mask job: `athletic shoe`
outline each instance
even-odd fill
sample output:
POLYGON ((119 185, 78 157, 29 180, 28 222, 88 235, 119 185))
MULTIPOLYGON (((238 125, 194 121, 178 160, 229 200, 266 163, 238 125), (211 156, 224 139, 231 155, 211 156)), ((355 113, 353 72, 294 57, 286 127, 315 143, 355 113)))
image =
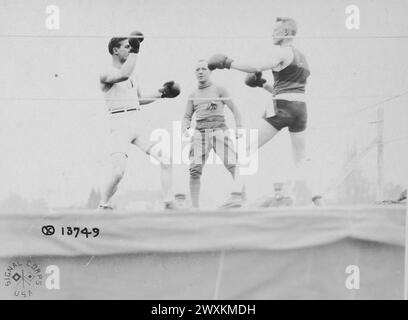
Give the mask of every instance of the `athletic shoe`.
POLYGON ((173 200, 167 200, 169 201, 164 201, 163 204, 163 209, 166 210, 177 210, 178 208, 178 207, 177 203, 173 200))
POLYGON ((312 197, 312 202, 314 205, 315 206, 322 206, 324 205, 322 196, 320 195, 315 195, 317 196, 312 197))
POLYGON ((219 209, 225 209, 242 208, 246 201, 245 193, 243 192, 232 192, 229 198, 219 209))
POLYGON ((113 210, 113 207, 110 206, 105 204, 100 204, 98 207, 98 211, 113 210))

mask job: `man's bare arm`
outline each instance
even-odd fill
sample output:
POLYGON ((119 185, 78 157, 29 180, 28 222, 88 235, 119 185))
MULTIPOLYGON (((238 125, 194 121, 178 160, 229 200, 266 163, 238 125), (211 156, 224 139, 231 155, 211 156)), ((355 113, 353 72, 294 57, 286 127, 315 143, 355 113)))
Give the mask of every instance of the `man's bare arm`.
POLYGON ((135 67, 137 59, 137 54, 133 53, 130 53, 126 61, 122 66, 121 68, 117 70, 113 68, 109 71, 104 73, 100 76, 100 79, 101 83, 108 84, 112 84, 128 80, 132 73, 135 67))
POLYGON ((271 84, 267 82, 263 85, 263 88, 267 91, 271 93, 274 93, 273 84, 271 84))
POLYGON ((180 93, 180 86, 174 81, 167 81, 167 82, 163 84, 162 88, 158 89, 157 93, 153 93, 148 95, 142 95, 138 89, 138 95, 140 104, 146 104, 151 103, 155 101, 160 98, 173 98, 177 97, 180 93))
POLYGON ((260 72, 268 70, 271 70, 275 68, 284 61, 284 58, 280 51, 277 51, 272 54, 270 54, 268 58, 263 62, 255 65, 251 65, 247 63, 242 63, 238 61, 233 61, 230 68, 233 69, 249 73, 253 73, 260 72))
POLYGON ((266 58, 263 62, 257 64, 251 63, 244 63, 239 61, 235 61, 232 59, 222 54, 216 54, 210 57, 208 61, 208 65, 210 70, 219 69, 234 69, 245 72, 250 73, 255 73, 274 69, 287 59, 287 50, 279 47, 275 47, 273 51, 268 54, 266 58))
POLYGON ((142 95, 139 89, 138 90, 139 104, 142 105, 150 104, 150 103, 154 102, 162 97, 160 92, 153 93, 146 95, 142 95))

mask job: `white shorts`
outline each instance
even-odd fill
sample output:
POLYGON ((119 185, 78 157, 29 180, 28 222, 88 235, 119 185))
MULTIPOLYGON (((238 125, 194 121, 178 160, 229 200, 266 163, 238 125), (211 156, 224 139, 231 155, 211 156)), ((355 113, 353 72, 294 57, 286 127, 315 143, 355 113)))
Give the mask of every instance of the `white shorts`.
POLYGON ((110 154, 119 153, 123 153, 127 155, 129 147, 134 140, 141 136, 145 136, 149 134, 148 122, 145 118, 142 110, 136 110, 132 111, 112 114, 111 113, 109 122, 110 124, 110 135, 109 140, 110 154))

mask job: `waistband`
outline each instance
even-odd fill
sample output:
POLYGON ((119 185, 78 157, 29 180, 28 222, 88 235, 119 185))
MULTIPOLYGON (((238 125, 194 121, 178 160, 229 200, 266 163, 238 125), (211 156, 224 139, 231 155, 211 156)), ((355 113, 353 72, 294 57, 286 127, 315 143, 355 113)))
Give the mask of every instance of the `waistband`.
POLYGON ((281 93, 274 96, 273 95, 273 100, 281 100, 294 101, 307 102, 307 98, 305 94, 303 93, 288 92, 286 93, 281 93))
POLYGON ((122 113, 127 112, 134 111, 138 111, 142 110, 139 108, 132 107, 134 108, 125 108, 121 109, 109 110, 109 113, 112 114, 122 113))

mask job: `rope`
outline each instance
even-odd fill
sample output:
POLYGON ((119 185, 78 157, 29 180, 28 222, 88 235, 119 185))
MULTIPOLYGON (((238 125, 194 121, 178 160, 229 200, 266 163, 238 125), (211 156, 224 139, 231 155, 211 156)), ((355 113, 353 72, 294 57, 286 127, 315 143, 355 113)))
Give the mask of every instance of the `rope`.
MULTIPOLYGON (((100 34, 101 35, 91 34, 87 35, 81 34, 68 34, 64 35, 58 34, 0 34, 0 38, 55 38, 68 39, 66 38, 81 39, 103 39, 115 37, 131 38, 129 34, 124 35, 100 34)), ((353 35, 355 36, 327 35, 306 35, 304 36, 294 36, 281 37, 284 38, 291 39, 326 40, 351 40, 356 39, 360 40, 365 39, 408 39, 408 35, 369 35, 361 36, 353 35)), ((149 35, 148 37, 152 39, 258 39, 271 39, 273 35, 149 35)))

